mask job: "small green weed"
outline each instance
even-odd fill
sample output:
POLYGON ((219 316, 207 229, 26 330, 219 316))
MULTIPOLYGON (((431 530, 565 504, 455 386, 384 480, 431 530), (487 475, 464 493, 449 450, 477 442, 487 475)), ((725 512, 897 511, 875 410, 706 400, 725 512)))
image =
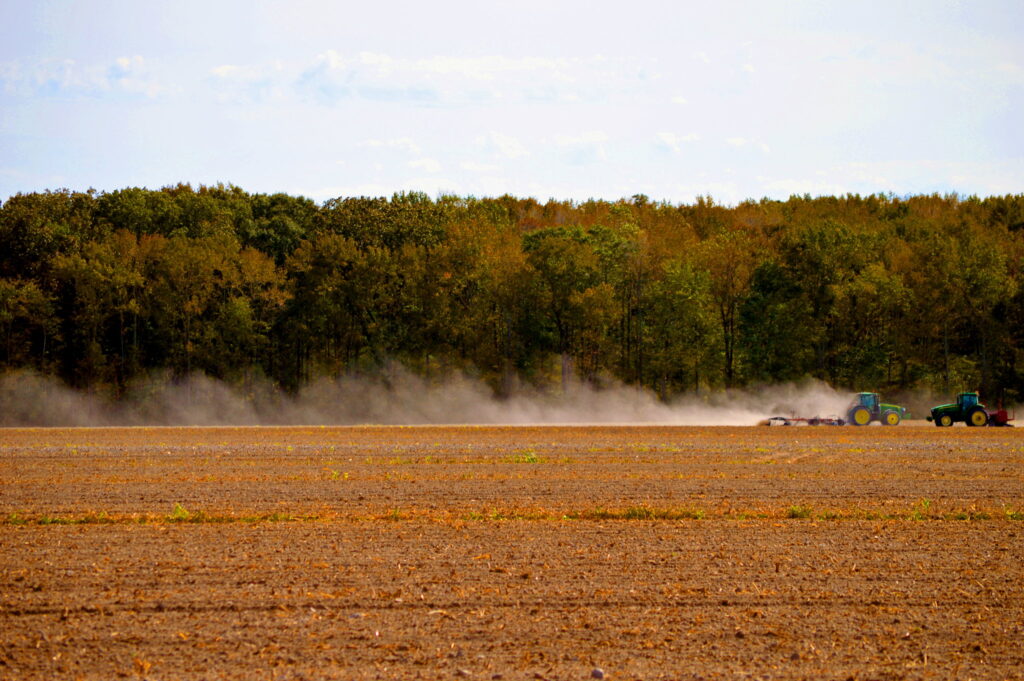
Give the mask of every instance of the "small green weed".
POLYGON ((919 521, 928 519, 930 516, 929 512, 931 508, 931 500, 927 498, 922 498, 910 514, 910 520, 919 521))
POLYGON ((643 506, 633 506, 620 511, 607 510, 602 508, 569 515, 569 519, 627 520, 670 520, 703 519, 706 514, 702 509, 660 509, 643 506))
POLYGON ((803 519, 810 518, 814 511, 809 507, 798 505, 793 505, 788 508, 786 514, 786 518, 797 519, 803 519))
POLYGON ((180 503, 176 503, 171 513, 165 518, 170 522, 188 522, 193 519, 193 515, 183 507, 180 503))
POLYGON ((535 450, 531 449, 524 449, 504 459, 508 462, 518 464, 535 464, 541 461, 535 450))
POLYGON ((769 517, 768 513, 758 512, 745 512, 741 511, 734 514, 730 512, 723 515, 723 518, 738 520, 756 520, 765 519, 769 517))

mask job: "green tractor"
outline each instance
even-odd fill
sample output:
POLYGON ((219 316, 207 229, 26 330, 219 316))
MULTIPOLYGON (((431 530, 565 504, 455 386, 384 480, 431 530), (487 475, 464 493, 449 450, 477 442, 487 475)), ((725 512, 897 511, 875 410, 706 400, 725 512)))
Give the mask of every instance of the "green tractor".
POLYGON ((907 409, 898 405, 881 403, 879 393, 862 392, 856 395, 847 412, 848 417, 847 422, 852 425, 865 426, 876 420, 886 426, 897 426, 908 414, 907 409))
POLYGON ((958 394, 956 403, 940 405, 932 408, 927 420, 934 421, 935 425, 941 427, 948 427, 957 422, 964 422, 967 426, 978 427, 989 426, 1009 426, 1010 419, 1004 409, 989 412, 984 404, 979 403, 979 397, 977 392, 963 392, 958 394))

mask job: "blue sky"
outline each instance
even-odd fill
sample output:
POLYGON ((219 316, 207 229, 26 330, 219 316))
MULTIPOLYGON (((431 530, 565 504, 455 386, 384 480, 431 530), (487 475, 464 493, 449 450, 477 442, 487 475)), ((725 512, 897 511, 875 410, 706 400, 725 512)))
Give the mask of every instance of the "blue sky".
POLYGON ((1020 39, 1024 1, 812 2, 506 1, 360 2, 227 0, 105 1, 0 0, 0 199, 26 191, 231 182, 253 192, 284 191, 317 199, 410 191, 486 196, 508 193, 545 199, 615 199, 639 193, 676 203, 708 194, 721 203, 798 194, 957 192, 982 196, 1024 192, 1024 48, 1020 39))

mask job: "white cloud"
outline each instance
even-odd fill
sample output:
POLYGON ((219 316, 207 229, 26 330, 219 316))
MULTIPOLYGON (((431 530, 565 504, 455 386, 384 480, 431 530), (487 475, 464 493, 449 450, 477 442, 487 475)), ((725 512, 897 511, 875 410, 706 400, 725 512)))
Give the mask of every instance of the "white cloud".
POLYGON ((423 170, 430 173, 436 173, 441 171, 441 165, 437 160, 430 158, 421 158, 409 161, 407 165, 411 168, 423 170))
POLYGON ((337 70, 345 68, 351 62, 343 57, 333 49, 329 49, 324 53, 317 56, 317 61, 323 64, 328 68, 333 70, 337 70))
POLYGON ((402 138, 380 139, 367 139, 360 143, 359 146, 370 148, 382 148, 402 151, 413 155, 417 155, 421 153, 421 148, 415 141, 408 137, 400 137, 402 138))
POLYGON ((495 131, 491 131, 486 135, 478 137, 476 141, 478 145, 493 154, 508 159, 518 159, 529 155, 529 151, 517 138, 495 131))
POLYGON ((144 64, 144 58, 138 55, 126 57, 119 57, 115 59, 116 66, 124 72, 129 72, 133 70, 137 70, 142 68, 144 64))
POLYGON ((460 164, 460 167, 465 170, 474 173, 495 173, 500 171, 500 166, 493 164, 480 163, 472 161, 465 161, 460 164))
POLYGON ((588 61, 584 59, 532 57, 513 58, 501 56, 464 57, 443 55, 409 59, 376 52, 362 51, 353 56, 343 56, 332 48, 317 57, 317 63, 335 71, 352 70, 393 75, 406 74, 456 76, 476 80, 493 80, 501 74, 519 72, 529 73, 540 72, 549 73, 557 78, 572 80, 567 74, 588 61))
POLYGON ((604 101, 611 92, 640 89, 652 77, 647 67, 650 60, 626 59, 611 60, 601 57, 560 57, 483 55, 470 57, 443 55, 416 58, 398 57, 389 54, 366 51, 344 56, 335 50, 328 50, 318 56, 298 77, 296 85, 299 90, 327 104, 348 98, 412 103, 427 106, 470 105, 488 104, 498 101, 604 101))
POLYGON ((211 84, 214 89, 217 100, 223 103, 246 104, 258 102, 268 99, 282 100, 287 99, 289 87, 284 65, 279 61, 270 64, 250 65, 223 64, 210 69, 209 74, 214 77, 211 84))
POLYGON ((725 139, 725 142, 730 146, 737 148, 747 148, 760 150, 763 153, 767 154, 771 152, 770 146, 765 142, 746 137, 736 136, 725 139))
POLYGON ((284 64, 278 61, 270 64, 245 66, 233 64, 224 64, 210 69, 211 74, 225 80, 239 80, 246 81, 263 80, 282 75, 285 69, 284 64))
POLYGON ((691 133, 684 135, 680 135, 670 132, 659 132, 657 135, 660 142, 663 147, 668 149, 675 153, 680 153, 682 149, 683 144, 697 141, 701 138, 695 133, 691 133))
POLYGON ((142 56, 136 55, 129 57, 121 57, 115 60, 115 66, 108 70, 108 75, 113 86, 127 92, 141 94, 153 99, 164 91, 164 87, 150 73, 142 56))
POLYGON ((235 76, 240 72, 241 68, 237 65, 225 64, 211 69, 211 73, 221 78, 230 78, 235 76))
POLYGON ((1011 82, 1019 84, 1024 82, 1024 69, 1018 64, 1013 62, 1005 61, 996 64, 995 71, 1005 76, 1011 82))
POLYGON ((0 64, 0 78, 5 92, 27 96, 59 96, 94 95, 107 93, 141 95, 151 99, 177 91, 162 83, 152 71, 144 58, 139 55, 118 57, 107 63, 81 64, 74 59, 17 61, 0 64))
POLYGON ((555 143, 564 150, 565 157, 568 162, 575 165, 583 165, 607 160, 607 153, 605 145, 609 138, 604 131, 586 131, 575 135, 555 135, 555 143))
POLYGON ((574 80, 572 73, 585 60, 573 59, 532 57, 512 58, 499 56, 463 57, 439 56, 401 62, 401 66, 416 72, 449 75, 455 75, 478 80, 492 80, 504 73, 549 73, 553 78, 570 82, 574 80))
POLYGON ((683 105, 688 103, 687 99, 681 95, 676 95, 671 98, 671 102, 675 104, 683 105))
POLYGON ((605 143, 608 139, 608 135, 602 131, 589 131, 574 135, 555 135, 555 141, 560 146, 568 146, 591 145, 605 143))

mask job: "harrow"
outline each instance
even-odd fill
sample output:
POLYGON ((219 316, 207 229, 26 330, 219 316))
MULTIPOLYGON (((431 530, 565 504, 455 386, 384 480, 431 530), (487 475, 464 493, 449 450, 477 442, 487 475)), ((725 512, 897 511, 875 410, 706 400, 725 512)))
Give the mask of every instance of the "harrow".
POLYGON ((760 422, 759 425, 776 426, 818 426, 822 425, 837 426, 842 426, 846 425, 846 421, 838 417, 798 417, 774 416, 760 422))

